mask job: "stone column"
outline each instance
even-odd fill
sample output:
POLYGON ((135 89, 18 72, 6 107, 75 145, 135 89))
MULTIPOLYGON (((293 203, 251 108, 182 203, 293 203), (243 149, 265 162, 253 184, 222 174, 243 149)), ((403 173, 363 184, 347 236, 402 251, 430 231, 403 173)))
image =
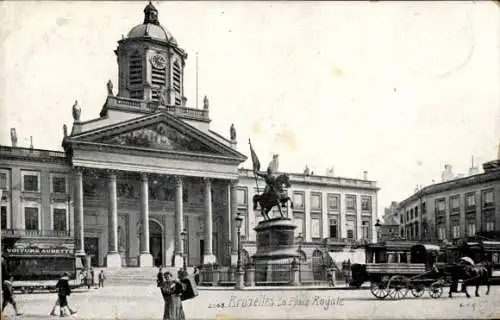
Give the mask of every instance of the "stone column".
POLYGON ((140 241, 140 247, 139 266, 144 267, 153 267, 153 258, 150 252, 149 243, 149 204, 148 200, 149 194, 148 177, 146 173, 141 173, 140 201, 141 223, 142 229, 140 241))
POLYGON ((224 252, 224 260, 225 258, 224 265, 231 265, 232 245, 232 229, 233 225, 232 220, 231 195, 231 185, 229 182, 226 186, 226 204, 227 202, 226 210, 224 234, 225 245, 224 252))
POLYGON ((81 168, 75 168, 74 173, 75 180, 74 197, 74 227, 75 237, 76 243, 75 252, 77 256, 85 256, 84 243, 84 223, 83 200, 83 174, 81 168))
POLYGON ((184 216, 183 213, 183 181, 181 176, 175 176, 176 186, 176 212, 175 219, 176 223, 175 232, 175 244, 176 244, 175 248, 174 267, 183 267, 183 255, 182 257, 184 251, 183 244, 180 233, 183 231, 184 216))
POLYGON ((107 267, 121 267, 121 258, 118 252, 118 225, 117 202, 116 179, 116 173, 110 170, 108 180, 108 251, 106 261, 107 259, 107 267))
POLYGON ((397 256, 397 263, 401 263, 401 252, 396 252, 397 256))
POLYGON ((203 264, 212 264, 216 262, 216 258, 213 254, 213 250, 212 246, 213 240, 213 227, 212 206, 212 202, 211 179, 207 178, 204 178, 205 188, 204 196, 205 200, 205 231, 204 229, 205 234, 204 239, 205 237, 205 247, 203 255, 203 264))
POLYGON ((237 229, 235 221, 237 214, 237 180, 231 180, 230 183, 231 194, 230 198, 231 214, 230 224, 231 224, 231 265, 237 265, 238 245, 238 236, 237 229))

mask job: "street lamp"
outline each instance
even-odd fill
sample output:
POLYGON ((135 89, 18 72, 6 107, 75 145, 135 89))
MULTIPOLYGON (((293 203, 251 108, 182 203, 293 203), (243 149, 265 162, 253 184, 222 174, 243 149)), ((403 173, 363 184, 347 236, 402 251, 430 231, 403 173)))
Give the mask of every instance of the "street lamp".
POLYGON ((237 230, 237 239, 238 241, 237 246, 238 250, 237 255, 237 270, 240 271, 241 271, 241 229, 243 218, 242 216, 238 215, 237 215, 235 219, 237 230))
POLYGON ((183 268, 185 272, 187 268, 186 267, 185 250, 185 241, 187 233, 184 228, 184 230, 180 233, 182 244, 182 250, 183 268))

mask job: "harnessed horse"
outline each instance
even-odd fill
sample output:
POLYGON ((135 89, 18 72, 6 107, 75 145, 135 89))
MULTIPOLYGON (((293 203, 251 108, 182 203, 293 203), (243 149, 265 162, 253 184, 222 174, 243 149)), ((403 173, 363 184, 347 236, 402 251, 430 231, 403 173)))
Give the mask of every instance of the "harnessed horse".
POLYGON ((462 292, 466 293, 467 298, 471 298, 467 290, 468 285, 472 286, 476 285, 475 296, 479 298, 479 286, 482 285, 488 286, 487 287, 486 295, 488 295, 490 290, 490 285, 489 281, 492 265, 487 262, 481 262, 474 265, 460 264, 455 264, 452 273, 451 271, 452 279, 452 285, 450 285, 449 296, 451 298, 453 292, 457 292, 456 289, 458 283, 458 279, 463 279, 462 288, 462 292))
POLYGON ((286 174, 282 174, 275 178, 275 185, 270 185, 267 191, 261 194, 258 194, 253 197, 253 205, 254 210, 257 210, 257 203, 260 207, 262 216, 267 220, 270 219, 268 214, 274 206, 278 206, 280 213, 281 217, 284 217, 281 207, 285 207, 288 201, 291 203, 291 207, 293 210, 293 202, 291 198, 283 191, 283 187, 288 188, 291 186, 289 176, 286 174))

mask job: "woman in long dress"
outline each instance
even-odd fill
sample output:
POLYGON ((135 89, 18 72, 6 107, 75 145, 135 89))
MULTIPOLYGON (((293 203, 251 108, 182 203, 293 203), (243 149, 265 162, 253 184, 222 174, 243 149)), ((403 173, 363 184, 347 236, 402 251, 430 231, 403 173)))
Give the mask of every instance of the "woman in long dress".
POLYGON ((163 320, 185 320, 185 317, 182 305, 181 296, 182 293, 185 289, 185 285, 178 281, 172 279, 172 275, 169 271, 164 274, 164 281, 161 286, 161 290, 164 301, 164 311, 163 320))

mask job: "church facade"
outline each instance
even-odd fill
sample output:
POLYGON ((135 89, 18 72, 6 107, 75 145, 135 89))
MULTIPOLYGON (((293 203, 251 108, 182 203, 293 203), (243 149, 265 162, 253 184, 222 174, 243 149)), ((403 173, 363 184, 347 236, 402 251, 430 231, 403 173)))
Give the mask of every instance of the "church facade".
MULTIPOLYGON (((258 191, 252 172, 239 167, 248 158, 237 150, 236 132, 233 126, 228 139, 210 129, 209 102, 206 97, 202 109, 187 107, 183 86, 187 54, 178 45, 176 40, 159 22, 157 9, 150 3, 144 10, 144 22, 131 29, 127 36, 120 40, 116 52, 119 67, 118 86, 116 94, 112 83, 108 82, 108 95, 98 118, 83 121, 77 100, 73 106, 73 125, 70 132, 64 127, 63 152, 17 147, 15 130, 11 133, 13 146, 0 146, 0 172, 2 240, 15 239, 16 245, 22 247, 39 246, 47 249, 59 247, 65 242, 78 255, 90 255, 94 266, 142 266, 163 265, 182 266, 185 258, 187 266, 209 263, 229 264, 235 262, 237 243, 235 217, 240 213, 245 221, 241 230, 244 251, 251 254, 255 246, 254 227, 260 218, 259 211, 253 208, 252 198, 258 191)), ((377 187, 375 181, 316 176, 308 174, 291 174, 293 190, 287 190, 297 206, 286 209, 286 214, 297 223, 297 235, 312 247, 323 245, 326 238, 341 242, 345 239, 374 241, 373 225, 377 215, 377 187)))

